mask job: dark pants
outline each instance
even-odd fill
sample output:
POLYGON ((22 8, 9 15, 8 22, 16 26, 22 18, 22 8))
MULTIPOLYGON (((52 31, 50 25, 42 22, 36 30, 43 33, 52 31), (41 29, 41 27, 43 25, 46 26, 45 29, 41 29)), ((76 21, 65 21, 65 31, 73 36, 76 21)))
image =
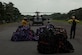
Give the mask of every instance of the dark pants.
POLYGON ((70 34, 70 39, 73 38, 74 40, 75 36, 76 27, 71 27, 70 34))

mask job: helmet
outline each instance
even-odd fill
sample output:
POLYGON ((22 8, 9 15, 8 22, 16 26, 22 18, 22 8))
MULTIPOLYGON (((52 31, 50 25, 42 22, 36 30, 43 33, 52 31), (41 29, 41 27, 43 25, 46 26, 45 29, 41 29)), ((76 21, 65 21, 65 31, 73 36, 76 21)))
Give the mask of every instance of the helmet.
POLYGON ((25 16, 23 19, 27 19, 25 16))

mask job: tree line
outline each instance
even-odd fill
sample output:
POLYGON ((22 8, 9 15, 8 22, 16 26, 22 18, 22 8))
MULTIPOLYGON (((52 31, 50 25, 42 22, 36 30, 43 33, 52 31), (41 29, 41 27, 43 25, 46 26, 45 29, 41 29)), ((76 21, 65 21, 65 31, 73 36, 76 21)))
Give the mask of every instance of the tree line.
MULTIPOLYGON (((79 8, 71 10, 67 13, 62 13, 64 14, 60 13, 54 13, 49 15, 45 14, 47 15, 41 15, 45 18, 48 19, 49 18, 57 20, 67 20, 71 18, 71 16, 74 16, 72 15, 76 16, 77 19, 82 20, 82 8, 79 8)), ((26 17, 31 18, 32 16, 31 15, 27 15, 26 17)))
POLYGON ((50 15, 52 19, 63 20, 63 19, 66 20, 70 18, 72 17, 70 16, 74 16, 72 15, 76 16, 77 19, 82 20, 82 8, 77 8, 79 9, 70 10, 67 14, 63 13, 64 14, 58 13, 54 13, 50 15))
POLYGON ((17 21, 20 16, 21 18, 21 14, 18 8, 14 7, 14 4, 11 2, 7 3, 3 2, 0 2, 0 23, 7 22, 13 22, 17 21))

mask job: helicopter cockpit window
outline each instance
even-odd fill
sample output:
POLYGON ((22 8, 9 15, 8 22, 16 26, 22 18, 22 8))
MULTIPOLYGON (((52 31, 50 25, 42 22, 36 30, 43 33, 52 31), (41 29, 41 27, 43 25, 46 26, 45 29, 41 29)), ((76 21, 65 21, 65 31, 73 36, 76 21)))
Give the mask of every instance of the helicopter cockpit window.
POLYGON ((43 18, 39 17, 39 21, 42 21, 42 19, 43 18))
POLYGON ((39 18, 35 17, 34 16, 34 21, 37 22, 42 22, 42 18, 40 16, 39 18))
POLYGON ((34 21, 37 21, 37 19, 38 18, 34 17, 34 21))

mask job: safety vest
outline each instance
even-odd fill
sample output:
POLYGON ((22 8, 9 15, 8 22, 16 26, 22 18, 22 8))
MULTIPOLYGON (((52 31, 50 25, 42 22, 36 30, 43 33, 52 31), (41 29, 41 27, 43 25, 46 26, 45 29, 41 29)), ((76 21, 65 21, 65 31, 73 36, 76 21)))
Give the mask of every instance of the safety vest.
POLYGON ((29 25, 29 22, 28 22, 24 20, 22 20, 22 25, 25 26, 29 25))
MULTIPOLYGON (((73 21, 73 19, 68 20, 69 23, 72 23, 73 21)), ((75 22, 77 23, 81 22, 79 20, 75 19, 75 22)))

